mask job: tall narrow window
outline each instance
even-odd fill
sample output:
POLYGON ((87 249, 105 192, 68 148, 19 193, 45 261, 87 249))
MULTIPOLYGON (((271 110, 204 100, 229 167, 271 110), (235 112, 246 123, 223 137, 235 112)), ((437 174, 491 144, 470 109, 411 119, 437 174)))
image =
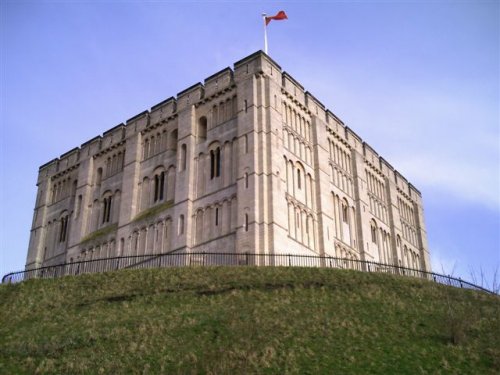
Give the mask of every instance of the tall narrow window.
POLYGON ((67 234, 68 216, 65 216, 61 218, 61 222, 59 236, 59 242, 61 243, 66 241, 67 234))
POLYGON ((104 198, 103 203, 103 210, 102 223, 104 223, 106 222, 107 212, 108 208, 107 207, 108 203, 107 198, 104 198))
POLYGON ((213 150, 211 150, 210 153, 210 178, 213 179, 215 175, 215 154, 213 150))
POLYGON ((214 150, 210 150, 210 178, 212 179, 215 177, 219 177, 221 172, 221 156, 220 147, 218 147, 214 150))
POLYGON ((154 202, 162 201, 164 197, 165 172, 163 171, 160 173, 155 175, 154 178, 154 202))
POLYGON ((342 216, 343 222, 348 223, 348 208, 347 204, 343 203, 342 206, 342 216))
POLYGON ((219 224, 219 210, 217 207, 215 210, 215 226, 218 226, 219 224))
POLYGON ((165 173, 163 170, 160 174, 159 183, 159 199, 160 201, 163 200, 164 197, 165 173))
POLYGON ((180 215, 179 219, 179 223, 178 234, 181 235, 184 233, 184 215, 180 215))
POLYGON ((297 171, 297 181, 298 189, 301 189, 301 172, 299 168, 297 171))
POLYGON ((248 218, 248 214, 245 214, 245 231, 248 231, 249 225, 248 218))
POLYGON ((159 198, 159 177, 160 176, 156 175, 154 177, 154 202, 157 202, 159 198))
POLYGON ((216 176, 218 177, 220 176, 221 168, 221 151, 219 147, 216 150, 216 176))
POLYGON ((249 184, 248 177, 248 173, 245 173, 245 188, 248 188, 249 184))
POLYGON ((376 228, 372 223, 371 230, 371 239, 374 244, 377 244, 377 233, 376 228))
POLYGON ((103 203, 103 214, 102 223, 109 223, 111 218, 111 210, 112 200, 112 196, 108 196, 110 197, 104 198, 103 203))
POLYGON ((106 222, 110 222, 111 214, 111 210, 112 196, 109 196, 108 199, 108 208, 106 218, 106 222))

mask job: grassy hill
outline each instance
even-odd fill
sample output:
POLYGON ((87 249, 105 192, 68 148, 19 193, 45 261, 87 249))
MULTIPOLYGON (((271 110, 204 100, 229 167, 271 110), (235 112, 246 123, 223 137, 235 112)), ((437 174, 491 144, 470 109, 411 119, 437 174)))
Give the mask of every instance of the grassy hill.
POLYGON ((50 280, 33 280, 15 285, 0 285, 0 374, 28 373, 76 374, 83 373, 114 374, 126 373, 151 374, 498 374, 500 370, 500 297, 447 287, 416 279, 329 269, 215 267, 123 271, 50 280))

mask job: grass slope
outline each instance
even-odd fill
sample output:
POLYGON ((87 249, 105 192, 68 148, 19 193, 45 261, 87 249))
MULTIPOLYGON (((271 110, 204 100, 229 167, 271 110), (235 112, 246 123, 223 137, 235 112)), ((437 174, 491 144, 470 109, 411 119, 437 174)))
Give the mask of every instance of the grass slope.
POLYGON ((124 373, 156 374, 498 374, 500 370, 500 300, 497 296, 446 287, 421 280, 343 270, 295 268, 240 268, 217 267, 122 271, 51 280, 32 280, 20 284, 0 286, 0 374, 28 373, 76 374, 83 373, 116 374, 124 373))

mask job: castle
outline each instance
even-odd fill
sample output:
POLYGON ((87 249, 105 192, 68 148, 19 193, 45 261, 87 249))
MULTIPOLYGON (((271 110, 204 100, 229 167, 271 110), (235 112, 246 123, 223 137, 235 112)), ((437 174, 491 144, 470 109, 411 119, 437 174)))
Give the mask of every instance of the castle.
POLYGON ((32 268, 76 261, 127 255, 137 255, 173 252, 211 252, 320 255, 374 261, 430 271, 430 262, 420 192, 385 160, 267 55, 259 51, 235 63, 233 69, 227 68, 143 112, 40 167, 37 184, 38 188, 26 266, 32 268))

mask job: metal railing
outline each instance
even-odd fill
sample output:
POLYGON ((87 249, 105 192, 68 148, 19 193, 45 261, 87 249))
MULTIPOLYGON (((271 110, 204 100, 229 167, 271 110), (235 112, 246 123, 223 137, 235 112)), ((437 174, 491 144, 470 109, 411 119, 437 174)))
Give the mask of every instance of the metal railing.
POLYGON ((368 272, 379 272, 421 278, 451 286, 482 291, 489 293, 495 293, 487 289, 464 280, 447 275, 399 266, 375 262, 325 256, 281 254, 221 253, 172 253, 114 257, 80 261, 49 266, 9 273, 2 278, 2 283, 15 283, 35 278, 55 278, 64 276, 113 271, 123 269, 134 269, 197 266, 271 266, 302 267, 313 267, 347 269, 368 272))

